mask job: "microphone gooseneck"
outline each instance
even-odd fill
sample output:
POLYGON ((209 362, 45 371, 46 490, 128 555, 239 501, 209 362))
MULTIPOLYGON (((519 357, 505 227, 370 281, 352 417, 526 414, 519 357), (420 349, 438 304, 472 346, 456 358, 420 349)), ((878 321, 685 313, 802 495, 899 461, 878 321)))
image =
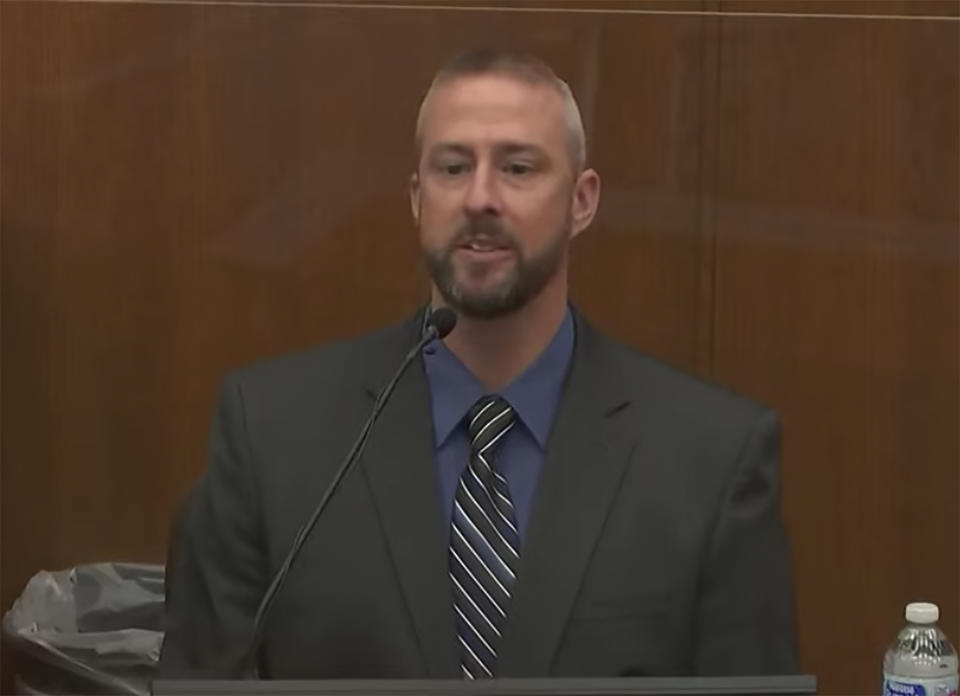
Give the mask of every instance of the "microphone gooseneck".
POLYGON ((256 612, 252 634, 241 666, 243 676, 258 678, 258 655, 267 616, 303 546, 330 500, 363 452, 375 422, 403 374, 426 344, 436 339, 442 339, 452 331, 458 321, 454 310, 444 307, 433 311, 427 320, 423 335, 407 354, 389 382, 378 395, 371 413, 344 460, 331 481, 311 515, 298 531, 284 560, 264 594, 256 612))

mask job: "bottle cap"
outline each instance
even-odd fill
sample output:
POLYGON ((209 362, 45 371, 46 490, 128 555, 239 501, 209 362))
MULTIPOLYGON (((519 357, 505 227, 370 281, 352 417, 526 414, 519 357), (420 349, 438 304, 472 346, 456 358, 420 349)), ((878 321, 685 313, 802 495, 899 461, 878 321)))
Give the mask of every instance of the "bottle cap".
POLYGON ((939 608, 936 604, 921 602, 910 603, 906 606, 905 615, 907 621, 912 623, 923 624, 929 624, 936 623, 939 618, 939 608))

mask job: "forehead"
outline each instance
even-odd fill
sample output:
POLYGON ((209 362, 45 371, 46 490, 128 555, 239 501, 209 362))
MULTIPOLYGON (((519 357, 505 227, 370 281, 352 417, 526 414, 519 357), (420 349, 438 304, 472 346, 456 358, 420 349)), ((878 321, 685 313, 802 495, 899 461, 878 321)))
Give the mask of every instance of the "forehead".
POLYGON ((528 142, 546 148, 565 147, 565 127, 563 100, 558 92, 548 85, 532 84, 508 76, 484 75, 456 78, 433 89, 425 105, 421 125, 421 139, 425 148, 438 141, 468 144, 493 144, 500 141, 528 142))

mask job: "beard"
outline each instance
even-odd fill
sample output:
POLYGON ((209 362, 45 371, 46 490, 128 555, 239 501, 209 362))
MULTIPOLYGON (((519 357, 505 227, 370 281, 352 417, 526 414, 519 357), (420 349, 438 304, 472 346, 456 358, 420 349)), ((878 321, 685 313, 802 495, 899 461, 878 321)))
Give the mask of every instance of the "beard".
MULTIPOLYGON (((559 270, 565 259, 571 223, 568 219, 545 249, 534 256, 526 256, 514 235, 495 218, 479 217, 470 219, 458 229, 450 243, 442 249, 424 251, 427 266, 435 285, 448 306, 460 314, 477 319, 492 319, 508 315, 522 308, 541 291, 559 270), (457 249, 476 240, 507 250, 513 255, 513 265, 504 276, 478 289, 470 288, 458 278, 458 268, 453 258, 457 249)), ((459 273, 470 274, 474 269, 461 265, 459 273)))

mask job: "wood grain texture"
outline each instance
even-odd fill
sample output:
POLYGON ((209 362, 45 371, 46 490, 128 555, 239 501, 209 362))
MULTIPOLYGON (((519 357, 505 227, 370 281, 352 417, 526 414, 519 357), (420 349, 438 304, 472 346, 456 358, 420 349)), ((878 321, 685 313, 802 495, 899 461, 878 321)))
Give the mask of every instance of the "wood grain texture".
POLYGON ((695 362, 698 318, 697 149, 701 19, 623 19, 617 16, 514 15, 173 5, 4 3, 2 9, 3 193, 3 412, 2 603, 8 605, 35 571, 102 559, 163 560, 170 511, 204 465, 205 438, 218 381, 226 370, 256 359, 351 335, 404 317, 427 296, 406 197, 416 110, 435 67, 467 44, 494 44, 538 52, 569 78, 582 103, 598 163, 609 171, 603 213, 578 252, 575 295, 600 323, 688 365, 695 362), (631 70, 605 69, 623 61, 631 70))
POLYGON ((958 516, 958 267, 958 48, 956 28, 947 24, 770 21, 761 32, 745 20, 723 18, 719 139, 714 377, 776 406, 784 421, 784 503, 794 540, 803 663, 821 675, 825 693, 866 693, 877 686, 881 654, 901 623, 904 603, 925 597, 940 604, 947 633, 957 637, 960 594, 958 516))
MULTIPOLYGON (((604 190, 597 223, 576 242, 572 272, 573 298, 601 328, 672 363, 726 384, 777 407, 784 419, 784 502, 797 568, 802 667, 821 676, 821 694, 875 692, 882 649, 899 624, 903 602, 923 596, 941 602, 947 632, 959 640, 958 388, 958 39, 956 22, 876 19, 322 9, 299 7, 0 2, 2 377, 0 599, 6 608, 35 571, 101 559, 163 560, 169 514, 204 464, 206 430, 222 373, 246 362, 353 334, 401 318, 426 296, 406 195, 416 108, 436 65, 465 46, 491 44, 538 52, 568 79, 579 98, 604 190)), ((779 11, 952 15, 952 3, 778 2, 779 11)), ((683 2, 685 10, 744 11, 750 2, 683 2)), ((660 9, 677 3, 609 1, 606 8, 660 9)))
POLYGON ((807 15, 823 15, 836 17, 850 15, 868 17, 960 17, 960 3, 956 0, 721 0, 721 13, 779 13, 802 16, 807 15))

